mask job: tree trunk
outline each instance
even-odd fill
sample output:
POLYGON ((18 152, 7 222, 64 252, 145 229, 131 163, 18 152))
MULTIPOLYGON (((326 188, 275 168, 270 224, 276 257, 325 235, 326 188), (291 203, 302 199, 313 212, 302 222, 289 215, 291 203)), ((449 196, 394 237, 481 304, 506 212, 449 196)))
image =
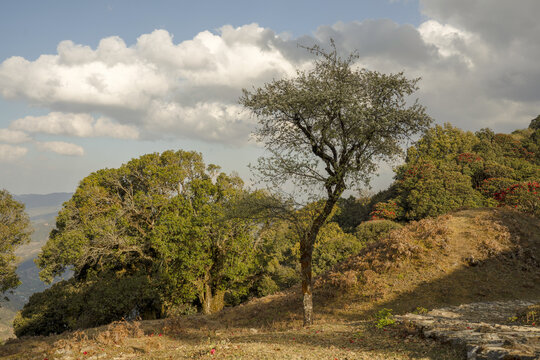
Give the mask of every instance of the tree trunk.
POLYGON ((224 300, 225 290, 216 290, 215 294, 213 294, 210 284, 206 283, 203 290, 199 295, 199 300, 201 301, 202 309, 203 314, 210 314, 218 312, 223 309, 224 305, 224 300))
POLYGON ((204 290, 200 296, 200 298, 202 306, 202 310, 203 314, 211 314, 212 294, 210 286, 207 282, 204 286, 204 290))
POLYGON ((307 239, 308 241, 303 241, 305 244, 301 245, 301 273, 302 283, 303 305, 303 326, 309 326, 313 324, 313 309, 312 286, 312 254, 313 248, 312 244, 306 244, 306 243, 310 241, 307 239))
POLYGON ((313 325, 313 295, 312 272, 312 258, 313 248, 319 232, 322 227, 330 215, 342 191, 329 197, 326 201, 322 212, 315 218, 309 231, 302 239, 300 244, 302 289, 303 299, 303 327, 313 325))

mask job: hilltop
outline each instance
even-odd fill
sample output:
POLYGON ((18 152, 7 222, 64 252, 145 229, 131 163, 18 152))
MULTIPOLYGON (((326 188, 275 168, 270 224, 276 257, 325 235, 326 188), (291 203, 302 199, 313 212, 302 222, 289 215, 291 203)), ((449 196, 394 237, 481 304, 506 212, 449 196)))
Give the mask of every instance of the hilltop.
POLYGON ((518 299, 540 300, 540 222, 538 218, 509 209, 492 208, 459 211, 435 218, 413 222, 378 242, 370 244, 360 252, 317 279, 315 289, 316 325, 307 329, 301 329, 301 301, 298 287, 224 310, 217 314, 207 316, 197 315, 135 323, 118 323, 95 329, 47 337, 26 338, 8 341, 0 350, 0 354, 10 359, 108 358, 145 358, 149 359, 182 358, 241 358, 246 359, 287 358, 322 359, 330 358, 409 359, 462 359, 462 350, 408 337, 396 329, 384 331, 373 328, 373 316, 379 309, 386 308, 397 314, 409 312, 419 307, 427 309, 444 306, 483 301, 518 299))

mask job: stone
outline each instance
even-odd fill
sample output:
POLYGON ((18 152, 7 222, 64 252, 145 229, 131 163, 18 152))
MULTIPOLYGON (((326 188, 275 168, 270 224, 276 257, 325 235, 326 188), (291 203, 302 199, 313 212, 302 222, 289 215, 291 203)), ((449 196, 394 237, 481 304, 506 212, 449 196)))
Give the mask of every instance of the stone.
POLYGON ((469 360, 521 360, 540 359, 540 328, 529 326, 507 324, 509 318, 513 316, 521 309, 539 302, 515 300, 505 302, 499 301, 474 303, 432 310, 426 314, 408 314, 400 316, 395 316, 396 322, 410 324, 417 328, 418 332, 426 338, 430 338, 457 346, 463 346, 469 360))

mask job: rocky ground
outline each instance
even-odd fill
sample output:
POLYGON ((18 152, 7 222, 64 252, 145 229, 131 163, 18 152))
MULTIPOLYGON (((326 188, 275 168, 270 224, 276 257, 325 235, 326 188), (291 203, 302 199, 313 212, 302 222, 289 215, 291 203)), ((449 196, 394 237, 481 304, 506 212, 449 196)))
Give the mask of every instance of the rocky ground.
POLYGON ((474 303, 437 309, 423 314, 416 314, 412 313, 395 317, 398 322, 414 326, 422 336, 464 347, 467 349, 467 359, 474 360, 493 360, 500 359, 511 360, 524 359, 528 360, 540 359, 540 328, 534 323, 530 325, 521 325, 516 323, 516 314, 528 307, 538 302, 517 300, 513 301, 499 301, 474 303))

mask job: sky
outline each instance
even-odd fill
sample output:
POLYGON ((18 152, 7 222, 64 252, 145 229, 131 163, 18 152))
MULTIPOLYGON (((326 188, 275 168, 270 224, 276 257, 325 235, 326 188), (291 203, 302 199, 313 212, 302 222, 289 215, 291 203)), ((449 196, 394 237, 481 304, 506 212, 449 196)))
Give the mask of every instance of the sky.
MULTIPOLYGON (((448 122, 463 129, 474 131, 488 127, 499 133, 526 127, 540 112, 540 24, 537 20, 540 4, 539 0, 376 0, 174 1, 104 0, 82 1, 62 0, 0 1, 0 187, 15 194, 32 193, 73 192, 81 178, 98 169, 116 167, 143 154, 176 149, 202 152, 205 162, 220 165, 225 172, 237 172, 249 185, 251 176, 248 165, 264 154, 263 148, 249 137, 257 121, 237 103, 242 88, 252 89, 275 79, 294 76, 297 69, 308 69, 314 57, 299 46, 327 45, 332 38, 341 54, 357 51, 358 66, 386 73, 403 72, 409 78, 421 78, 416 96, 438 125, 448 122)), ((392 178, 391 165, 383 164, 373 182, 374 190, 388 186, 392 178)))

